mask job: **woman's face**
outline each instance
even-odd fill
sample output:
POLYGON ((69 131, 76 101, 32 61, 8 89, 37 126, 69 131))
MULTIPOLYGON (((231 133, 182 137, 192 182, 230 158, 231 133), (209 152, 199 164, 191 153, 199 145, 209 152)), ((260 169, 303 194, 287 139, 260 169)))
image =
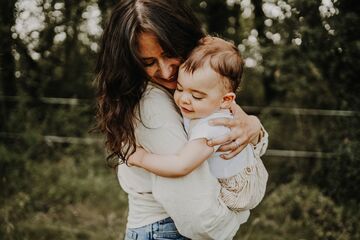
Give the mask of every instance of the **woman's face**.
POLYGON ((145 71, 152 81, 168 89, 176 89, 177 83, 177 76, 179 67, 181 63, 180 58, 175 58, 169 57, 169 54, 165 52, 159 44, 156 35, 148 32, 140 33, 139 40, 139 53, 144 65, 145 71))

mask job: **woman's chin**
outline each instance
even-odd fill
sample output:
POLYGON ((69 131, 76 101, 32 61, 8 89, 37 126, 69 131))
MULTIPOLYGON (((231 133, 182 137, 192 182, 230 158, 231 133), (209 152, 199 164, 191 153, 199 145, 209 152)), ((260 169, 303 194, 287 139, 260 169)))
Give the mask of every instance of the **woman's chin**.
POLYGON ((173 91, 175 90, 177 86, 177 82, 175 81, 176 82, 172 82, 161 84, 161 85, 167 89, 173 91))

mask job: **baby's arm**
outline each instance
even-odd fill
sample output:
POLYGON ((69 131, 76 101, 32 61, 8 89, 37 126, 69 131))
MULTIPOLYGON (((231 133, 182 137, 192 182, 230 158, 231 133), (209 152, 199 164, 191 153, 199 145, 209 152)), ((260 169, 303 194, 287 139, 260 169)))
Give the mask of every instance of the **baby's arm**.
POLYGON ((159 176, 168 177, 179 177, 187 175, 191 172, 207 159, 214 151, 214 149, 206 144, 206 138, 200 138, 189 141, 182 150, 178 154, 174 155, 161 155, 153 154, 149 153, 144 150, 140 151, 137 150, 135 154, 130 157, 128 163, 145 169, 159 176))

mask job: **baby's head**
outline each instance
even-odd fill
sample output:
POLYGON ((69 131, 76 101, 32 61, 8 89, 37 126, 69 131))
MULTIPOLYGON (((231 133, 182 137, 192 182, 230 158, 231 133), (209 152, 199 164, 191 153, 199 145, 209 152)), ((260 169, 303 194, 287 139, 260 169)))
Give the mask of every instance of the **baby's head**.
POLYGON ((243 61, 237 48, 231 43, 219 38, 210 36, 202 38, 197 47, 191 53, 187 60, 180 66, 177 87, 174 97, 176 103, 185 117, 193 119, 205 117, 221 109, 228 109, 235 98, 235 92, 240 83, 243 70, 243 61))

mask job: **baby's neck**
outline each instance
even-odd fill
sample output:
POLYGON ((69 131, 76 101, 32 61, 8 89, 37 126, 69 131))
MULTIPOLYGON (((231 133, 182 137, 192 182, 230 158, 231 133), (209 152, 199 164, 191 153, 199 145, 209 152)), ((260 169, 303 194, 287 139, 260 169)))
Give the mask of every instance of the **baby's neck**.
POLYGON ((230 111, 230 109, 226 108, 227 109, 222 108, 221 109, 217 109, 215 110, 210 114, 206 116, 204 116, 200 118, 189 118, 189 120, 193 121, 205 118, 215 113, 229 113, 230 111))
POLYGON ((211 115, 217 113, 230 113, 230 109, 217 109, 217 110, 206 116, 199 118, 192 118, 188 119, 189 123, 188 121, 189 127, 190 129, 197 124, 200 120, 210 116, 211 115))

